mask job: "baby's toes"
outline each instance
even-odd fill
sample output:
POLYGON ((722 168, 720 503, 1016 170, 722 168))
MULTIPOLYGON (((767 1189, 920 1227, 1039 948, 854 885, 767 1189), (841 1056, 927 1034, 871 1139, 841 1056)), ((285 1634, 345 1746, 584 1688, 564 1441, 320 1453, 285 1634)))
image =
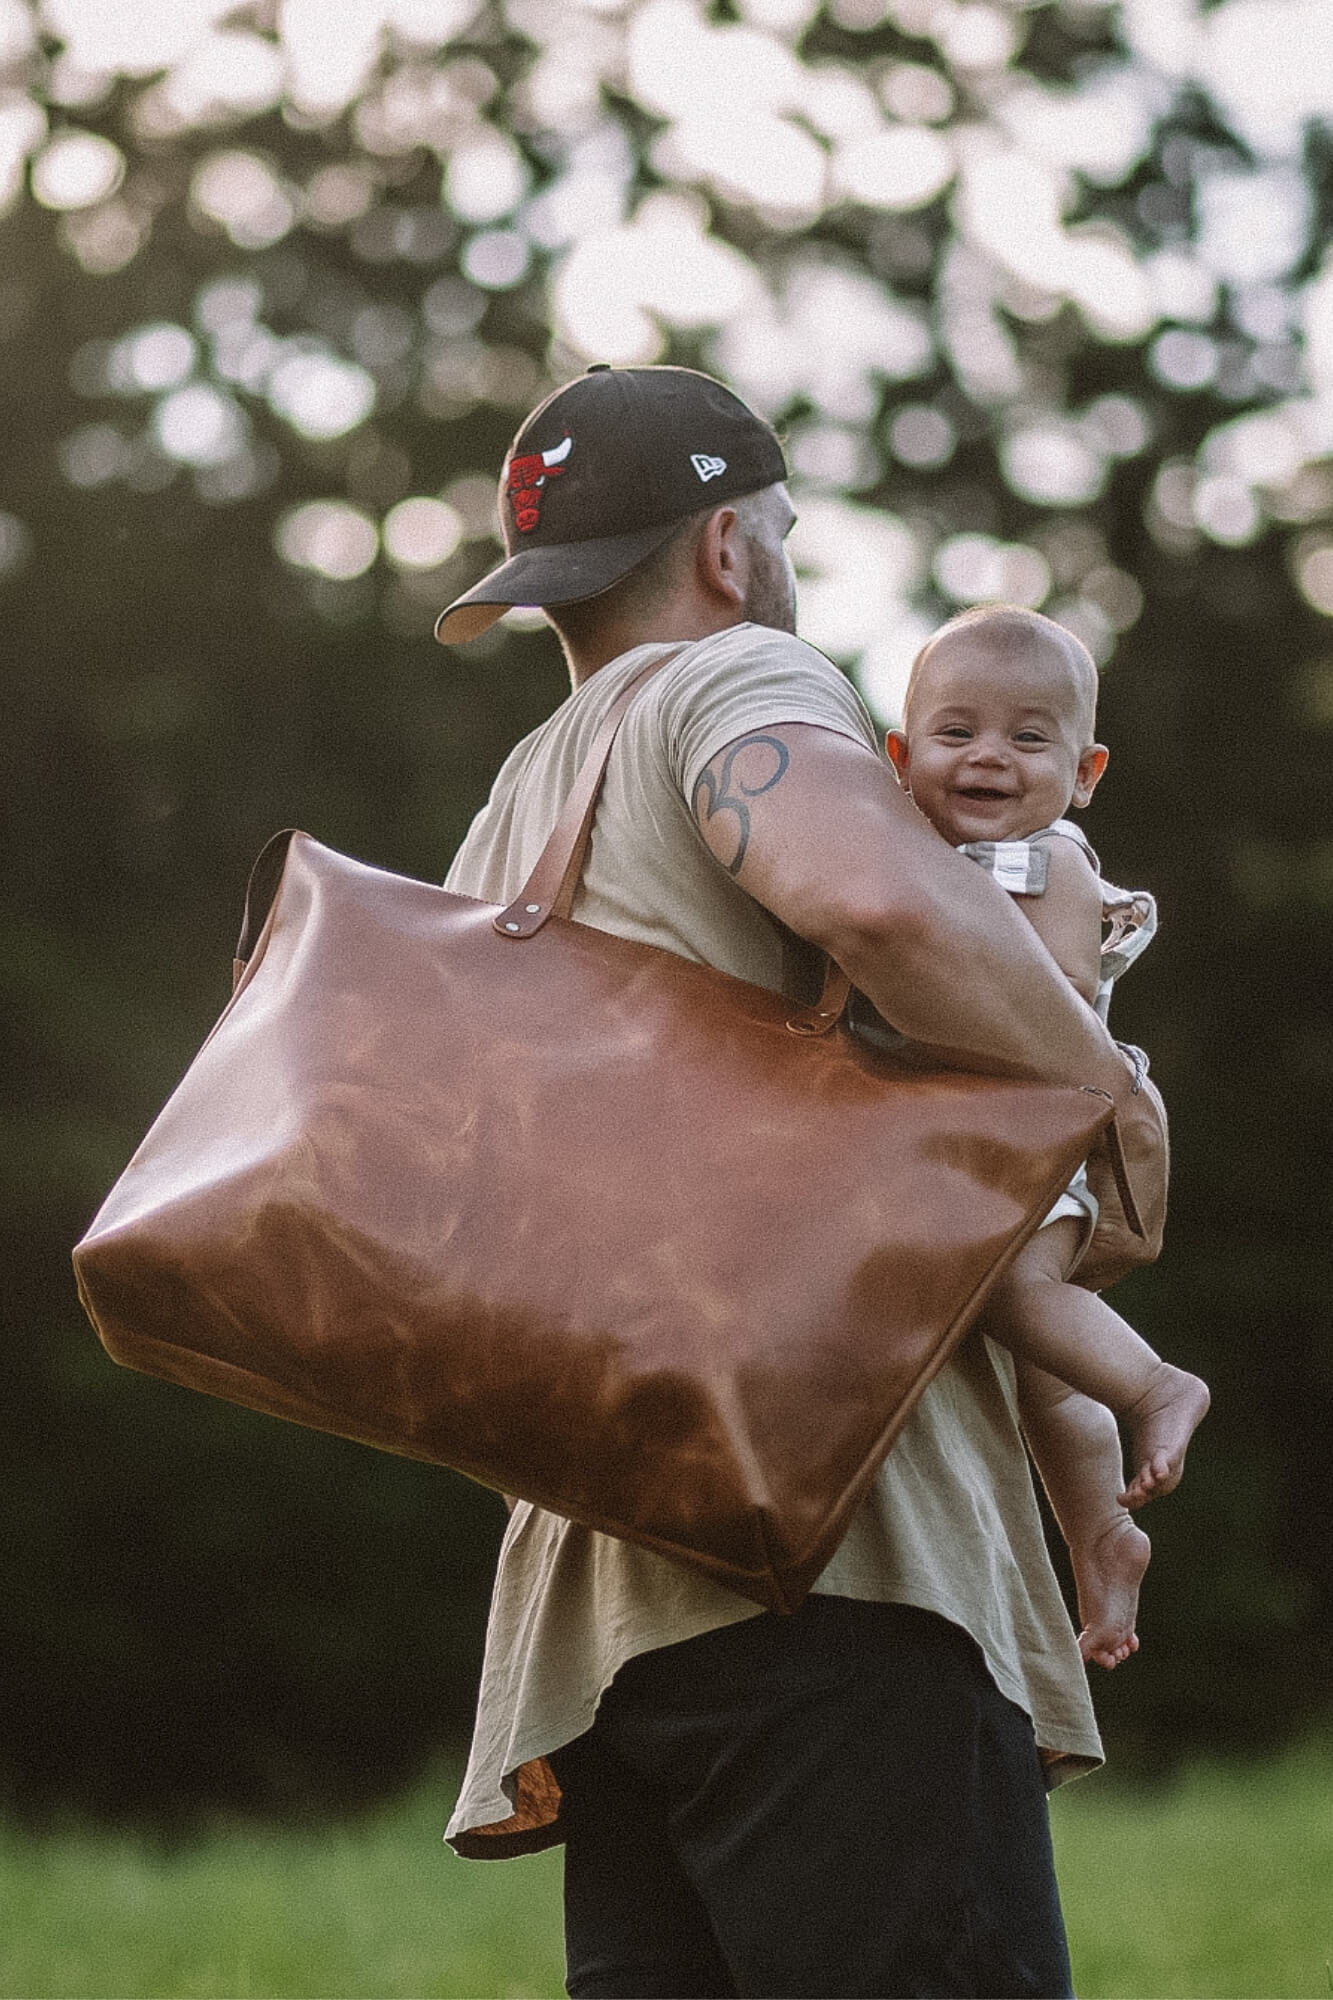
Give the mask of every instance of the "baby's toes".
POLYGON ((1158 1497, 1173 1491, 1180 1482, 1182 1467, 1170 1454, 1163 1453, 1155 1456, 1151 1461, 1149 1474, 1150 1490, 1158 1497))

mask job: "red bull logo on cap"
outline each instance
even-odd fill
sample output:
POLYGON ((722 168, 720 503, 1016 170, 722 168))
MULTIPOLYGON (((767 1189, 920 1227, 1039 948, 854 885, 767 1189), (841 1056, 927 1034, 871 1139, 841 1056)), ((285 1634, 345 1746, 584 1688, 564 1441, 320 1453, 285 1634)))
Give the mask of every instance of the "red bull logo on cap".
POLYGON ((549 478, 560 476, 572 449, 573 438, 567 433, 562 444, 548 451, 525 454, 511 458, 506 471, 506 491, 513 507, 516 530, 525 535, 539 525, 543 491, 549 478))

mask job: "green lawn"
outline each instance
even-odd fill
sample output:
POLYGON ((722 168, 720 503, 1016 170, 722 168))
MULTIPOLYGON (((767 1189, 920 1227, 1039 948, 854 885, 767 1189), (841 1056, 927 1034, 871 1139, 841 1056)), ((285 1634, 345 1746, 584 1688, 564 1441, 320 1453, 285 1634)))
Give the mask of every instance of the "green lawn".
POLYGON ((1166 2000, 1167 1995, 1212 2000, 1310 2000, 1333 1992, 1333 1755, 1325 1748, 1268 1767, 1226 1766, 1198 1770, 1167 1792, 1135 1793, 1098 1778, 1071 1786, 1052 1803, 1056 1850, 1077 1988, 1089 2000, 1166 2000))
POLYGON ((447 1776, 370 1821, 298 1834, 241 1830, 218 1833, 202 1846, 165 1856, 133 1840, 83 1834, 32 1841, 0 1840, 0 1993, 7 2000, 140 2000, 140 1996, 250 2000, 381 2000, 563 1995, 559 1857, 554 1853, 510 1863, 465 1864, 441 1844, 453 1782, 447 1776))
MULTIPOLYGON (((137 2000, 141 1996, 219 2000, 410 2000, 562 1995, 558 1856, 488 1865, 460 1863, 439 1842, 450 1789, 444 1778, 366 1823, 297 1835, 231 1830, 187 1851, 164 1855, 134 1840, 73 1832, 36 1840, 0 1835, 0 1993, 8 2000, 137 2000)), ((1312 1753, 1265 1769, 1205 1769, 1164 1793, 1135 1794, 1098 1779, 1072 1787, 1054 1802, 1056 1841, 1079 1992, 1087 2000, 1167 2000, 1168 1995, 1203 2000, 1312 2000, 1333 1990, 1333 1755, 1312 1753)))

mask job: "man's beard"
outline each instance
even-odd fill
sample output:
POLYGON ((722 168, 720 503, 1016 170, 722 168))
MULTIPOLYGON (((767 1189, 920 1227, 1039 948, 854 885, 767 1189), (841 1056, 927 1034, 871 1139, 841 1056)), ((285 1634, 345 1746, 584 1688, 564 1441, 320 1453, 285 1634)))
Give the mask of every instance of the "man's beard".
POLYGON ((795 593, 789 566, 783 556, 776 556, 764 545, 750 540, 751 578, 742 609, 745 620, 788 633, 796 631, 795 593))

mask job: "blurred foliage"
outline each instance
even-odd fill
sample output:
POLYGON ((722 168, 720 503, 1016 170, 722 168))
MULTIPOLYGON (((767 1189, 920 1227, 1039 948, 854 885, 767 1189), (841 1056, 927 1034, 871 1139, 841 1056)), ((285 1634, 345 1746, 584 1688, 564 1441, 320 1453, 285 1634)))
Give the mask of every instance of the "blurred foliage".
POLYGON ((956 603, 1024 593, 1085 633, 1107 666, 1101 724, 1114 764, 1087 824, 1113 879, 1152 886, 1164 913, 1160 941, 1116 999, 1117 1031, 1147 1046, 1174 1114, 1177 1179, 1166 1259, 1122 1289, 1125 1310, 1172 1358, 1207 1375, 1216 1398, 1179 1495, 1155 1510, 1141 1659, 1097 1688, 1112 1744, 1153 1768, 1191 1748, 1281 1739, 1328 1705, 1333 1553, 1325 1464, 1333 1391, 1327 1322, 1330 845, 1321 827, 1333 696, 1325 312, 1330 144, 1313 113, 1280 138, 1245 121, 1243 92, 1164 63, 1143 8, 762 0, 714 9, 348 0, 324 35, 334 58, 374 28, 331 98, 299 33, 302 7, 208 7, 156 49, 156 6, 136 7, 148 52, 79 52, 77 0, 33 14, 15 0, 0 17, 0 134, 27 133, 32 187, 0 221, 1 558, 7 642, 0 976, 12 1082, 0 1123, 6 1275, 1 1497, 11 1529, 0 1690, 8 1723, 2 1781, 17 1804, 179 1819, 208 1804, 281 1812, 374 1796, 466 1731, 500 1506, 459 1479, 231 1411, 109 1368, 77 1309, 67 1252, 222 1005, 248 862, 275 826, 293 823, 379 864, 438 879, 508 746, 561 698, 564 677, 551 638, 507 624, 456 654, 429 643, 433 612, 494 559, 493 478, 523 410, 591 358, 680 360, 721 369, 783 425, 798 472, 806 632, 852 669, 886 720, 915 638, 956 603), (1033 105, 1074 111, 1073 157, 1051 166, 1050 290, 988 239, 969 162, 1010 146, 1019 187, 1033 105), (705 45, 707 61, 796 65, 776 95, 735 100, 760 126, 718 166, 651 39, 663 24, 753 38, 705 45), (947 141, 959 176, 895 195, 883 133, 947 141), (1258 188, 1286 250, 1211 223, 1221 184, 1258 188), (209 16, 246 44, 225 74, 277 79, 208 97, 209 16))

